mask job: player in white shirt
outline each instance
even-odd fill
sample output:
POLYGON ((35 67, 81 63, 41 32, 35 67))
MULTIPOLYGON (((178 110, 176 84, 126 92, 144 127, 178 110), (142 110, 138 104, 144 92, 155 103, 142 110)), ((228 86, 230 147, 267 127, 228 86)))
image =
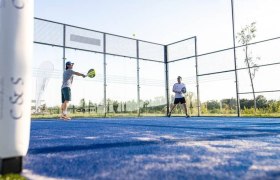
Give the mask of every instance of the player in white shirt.
POLYGON ((182 81, 182 77, 180 76, 178 76, 177 80, 178 82, 173 85, 173 91, 175 94, 175 98, 173 106, 172 106, 170 111, 168 115, 168 117, 170 117, 173 110, 179 103, 182 104, 187 118, 191 116, 189 116, 187 110, 186 101, 184 95, 185 92, 186 94, 186 89, 185 84, 180 81, 182 81))

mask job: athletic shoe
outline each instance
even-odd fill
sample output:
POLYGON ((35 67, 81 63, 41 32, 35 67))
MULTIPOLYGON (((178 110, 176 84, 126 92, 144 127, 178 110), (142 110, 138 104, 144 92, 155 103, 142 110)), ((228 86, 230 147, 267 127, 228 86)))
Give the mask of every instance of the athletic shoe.
POLYGON ((171 113, 168 113, 167 117, 171 117, 171 113))
POLYGON ((70 120, 72 119, 65 114, 62 114, 60 117, 60 119, 66 120, 70 120))
POLYGON ((189 116, 187 113, 186 118, 190 118, 190 114, 189 116))
POLYGON ((71 118, 67 116, 66 116, 62 119, 65 120, 71 120, 71 118))

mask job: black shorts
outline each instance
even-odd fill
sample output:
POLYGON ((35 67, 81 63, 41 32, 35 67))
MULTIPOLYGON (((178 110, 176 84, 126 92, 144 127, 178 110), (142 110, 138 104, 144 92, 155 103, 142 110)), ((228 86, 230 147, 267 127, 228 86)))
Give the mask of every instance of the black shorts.
POLYGON ((64 103, 64 101, 71 101, 71 89, 69 87, 65 87, 61 89, 62 103, 64 103))
POLYGON ((179 103, 183 104, 187 102, 186 101, 184 97, 180 98, 175 98, 174 103, 175 104, 179 104, 179 103))

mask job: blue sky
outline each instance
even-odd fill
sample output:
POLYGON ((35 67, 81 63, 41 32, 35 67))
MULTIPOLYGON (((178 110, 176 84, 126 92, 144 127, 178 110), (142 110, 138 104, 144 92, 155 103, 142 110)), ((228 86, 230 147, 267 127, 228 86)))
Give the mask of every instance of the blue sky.
MULTIPOLYGON (((139 0, 135 1, 121 0, 48 0, 35 0, 35 17, 51 20, 64 23, 110 33, 124 36, 131 37, 135 34, 135 38, 159 43, 166 44, 196 35, 198 39, 198 53, 200 54, 221 49, 228 48, 233 46, 231 16, 231 0, 139 0)), ((235 0, 235 29, 236 33, 240 31, 242 27, 255 21, 257 25, 256 41, 280 36, 280 24, 278 19, 280 15, 278 8, 280 5, 280 0, 235 0)), ((201 99, 204 100, 235 97, 234 74, 225 74, 221 81, 216 81, 217 77, 212 82, 213 77, 201 78, 202 85, 201 99), (225 86, 231 90, 224 90, 225 86), (210 94, 208 90, 212 90, 210 94)), ((200 57, 200 62, 205 63, 200 66, 200 73, 219 70, 233 64, 231 53, 226 54, 215 55, 207 57, 200 57), (228 59, 225 63, 224 59, 228 59)), ((277 41, 273 46, 264 45, 254 49, 254 54, 263 58, 259 64, 272 63, 280 60, 280 55, 275 48, 280 45, 277 41)), ((278 66, 274 71, 261 69, 256 76, 258 90, 269 90, 280 89, 279 86, 275 87, 275 76, 272 79, 270 74, 278 72, 278 66), (269 77, 272 81, 266 81, 269 77), (267 76, 267 72, 271 73, 267 76)), ((185 64, 178 63, 177 68, 181 71, 171 71, 170 78, 176 80, 176 76, 180 73, 191 91, 195 92, 196 90, 192 74, 189 82, 189 73, 194 69, 184 70, 185 64)), ((250 91, 250 85, 247 79, 241 77, 240 84, 241 91, 250 91)), ((79 59, 77 52, 67 53, 70 58, 79 59)), ((239 66, 244 66, 242 63, 242 56, 239 51, 238 58, 239 66)), ((98 85, 100 94, 103 92, 102 83, 98 85)), ((123 97, 127 97, 127 92, 123 92, 120 88, 123 97)), ((83 89, 83 93, 75 93, 78 94, 89 94, 83 89)), ((83 70, 78 66, 76 66, 77 70, 83 70)), ((243 76, 246 77, 246 72, 242 72, 243 76)), ((101 73, 102 66, 100 65, 99 72, 101 73)), ((191 62, 190 67, 195 66, 191 62)), ((126 89, 131 87, 126 85, 126 89)), ((131 74, 122 74, 126 76, 131 74)))

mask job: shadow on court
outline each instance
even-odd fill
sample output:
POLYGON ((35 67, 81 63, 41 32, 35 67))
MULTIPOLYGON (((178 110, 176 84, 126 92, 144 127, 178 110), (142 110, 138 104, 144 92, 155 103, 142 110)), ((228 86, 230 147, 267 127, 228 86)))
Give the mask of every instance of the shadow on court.
POLYGON ((191 179, 280 179, 280 119, 274 118, 263 119, 259 118, 192 118, 175 117, 168 118, 142 118, 104 119, 100 118, 94 119, 78 119, 67 122, 51 120, 32 120, 31 138, 29 151, 24 160, 24 171, 23 175, 30 179, 49 178, 68 179, 191 179))
POLYGON ((141 141, 137 141, 133 142, 129 142, 111 143, 96 144, 84 145, 80 145, 76 146, 72 145, 68 146, 62 146, 50 147, 42 148, 30 149, 29 154, 38 154, 55 153, 71 151, 91 150, 97 149, 114 148, 118 147, 117 148, 134 146, 138 146, 153 145, 157 144, 160 142, 152 141, 145 142, 141 141))

